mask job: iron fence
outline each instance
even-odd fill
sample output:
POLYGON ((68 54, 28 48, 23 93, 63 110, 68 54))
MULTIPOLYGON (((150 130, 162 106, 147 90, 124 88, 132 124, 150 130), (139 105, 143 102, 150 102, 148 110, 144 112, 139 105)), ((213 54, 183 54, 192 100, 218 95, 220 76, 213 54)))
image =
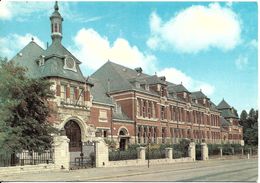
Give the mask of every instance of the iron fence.
POLYGON ((137 159, 137 150, 135 149, 130 149, 128 150, 123 151, 117 150, 113 150, 109 152, 109 161, 113 161, 126 160, 137 159))
POLYGON ((146 159, 162 159, 166 158, 165 149, 150 149, 149 152, 147 148, 146 150, 146 159))
POLYGON ((41 153, 30 151, 23 151, 20 153, 4 153, 0 154, 0 167, 16 166, 33 165, 41 164, 45 163, 47 163, 45 164, 54 163, 53 156, 53 150, 45 150, 45 151, 41 153))

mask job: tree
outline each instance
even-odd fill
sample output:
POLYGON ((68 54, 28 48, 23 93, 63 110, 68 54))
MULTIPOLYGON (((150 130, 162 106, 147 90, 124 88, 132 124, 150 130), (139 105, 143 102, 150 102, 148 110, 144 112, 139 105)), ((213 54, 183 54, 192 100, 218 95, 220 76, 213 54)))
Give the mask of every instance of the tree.
POLYGON ((9 152, 18 152, 25 150, 40 152, 51 147, 52 139, 51 133, 57 133, 56 129, 50 125, 47 120, 50 112, 48 106, 47 99, 53 97, 53 93, 50 89, 51 83, 46 80, 38 79, 31 79, 26 76, 26 71, 24 68, 16 66, 11 62, 7 62, 6 59, 0 59, 0 81, 1 79, 0 88, 0 146, 2 151, 9 152))
POLYGON ((241 113, 240 118, 240 123, 243 127, 243 138, 246 144, 251 145, 257 145, 258 143, 258 110, 251 109, 249 113, 249 115, 247 115, 247 113, 244 109, 241 113))
POLYGON ((239 121, 240 125, 245 126, 246 124, 245 125, 248 115, 246 111, 247 110, 243 110, 240 115, 240 120, 239 121))

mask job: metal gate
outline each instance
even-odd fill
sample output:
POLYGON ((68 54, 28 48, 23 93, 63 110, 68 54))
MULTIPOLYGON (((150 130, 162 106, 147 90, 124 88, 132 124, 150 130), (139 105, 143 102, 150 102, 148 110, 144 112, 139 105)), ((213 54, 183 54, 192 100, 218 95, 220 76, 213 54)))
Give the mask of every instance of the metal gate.
POLYGON ((96 161, 95 152, 95 142, 91 142, 90 141, 82 143, 82 150, 80 153, 79 151, 76 157, 71 158, 70 163, 70 168, 71 170, 74 169, 91 168, 94 168, 95 166, 95 159, 96 161))

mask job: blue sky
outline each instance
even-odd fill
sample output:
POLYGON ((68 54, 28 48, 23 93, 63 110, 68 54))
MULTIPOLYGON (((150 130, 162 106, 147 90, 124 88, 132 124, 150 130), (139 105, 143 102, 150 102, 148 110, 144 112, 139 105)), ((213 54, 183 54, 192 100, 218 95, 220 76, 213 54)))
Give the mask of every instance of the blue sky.
MULTIPOLYGON (((257 108, 258 84, 257 80, 258 74, 258 40, 257 36, 258 32, 258 16, 257 2, 235 2, 231 3, 223 2, 131 2, 124 3, 120 2, 59 2, 60 12, 64 18, 63 27, 63 44, 82 62, 81 69, 86 76, 91 74, 108 60, 133 68, 141 66, 146 73, 150 74, 165 75, 167 80, 177 84, 182 82, 190 91, 197 91, 201 89, 217 105, 223 98, 240 112, 244 109, 257 108)), ((53 11, 54 2, 0 2, 0 55, 10 59, 31 40, 32 35, 38 44, 45 48, 47 42, 51 43, 49 17, 53 11)))

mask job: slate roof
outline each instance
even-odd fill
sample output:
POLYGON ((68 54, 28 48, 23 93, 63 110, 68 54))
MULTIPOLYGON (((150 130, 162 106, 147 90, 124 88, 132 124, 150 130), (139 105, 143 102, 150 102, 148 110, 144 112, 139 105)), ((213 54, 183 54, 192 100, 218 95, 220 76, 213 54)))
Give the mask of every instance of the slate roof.
POLYGON ((191 92, 191 94, 192 98, 197 99, 209 98, 201 91, 197 91, 195 92, 191 92))
POLYGON ((184 92, 191 93, 182 85, 184 84, 178 84, 180 85, 175 85, 174 91, 175 90, 177 92, 184 92))
POLYGON ((217 108, 220 109, 230 109, 231 107, 224 99, 218 104, 217 108))
POLYGON ((225 119, 223 116, 220 116, 220 120, 221 126, 231 126, 230 122, 226 120, 225 119))
POLYGON ((62 78, 69 79, 82 82, 86 82, 85 81, 84 77, 79 67, 80 61, 74 56, 63 46, 59 40, 57 40, 52 43, 50 47, 46 48, 48 49, 41 54, 45 56, 45 63, 42 67, 41 65, 40 68, 41 77, 57 76, 62 78), (76 63, 76 68, 77 72, 76 72, 69 70, 63 68, 65 56, 71 56, 74 60, 76 63))
POLYGON ((10 60, 14 62, 14 63, 25 68, 27 68, 27 70, 26 74, 31 78, 38 78, 40 73, 39 72, 39 67, 37 63, 35 61, 44 51, 44 49, 42 48, 37 44, 33 41, 31 41, 20 51, 10 60))
POLYGON ((233 113, 232 113, 231 109, 222 109, 220 110, 221 112, 221 116, 223 116, 225 118, 234 118, 238 119, 238 117, 233 113))
POLYGON ((82 63, 76 59, 59 41, 55 41, 51 44, 52 45, 46 49, 48 50, 45 50, 38 45, 38 44, 33 41, 31 41, 13 58, 11 60, 15 63, 28 69, 28 76, 32 78, 41 78, 54 76, 77 81, 84 82, 85 82, 85 80, 81 71, 78 64, 82 63), (63 68, 65 55, 67 55, 73 57, 76 63, 76 68, 77 72, 76 72, 69 70, 63 68), (45 59, 44 65, 40 66, 39 67, 38 62, 39 58, 43 55, 45 59))
POLYGON ((95 78, 91 78, 90 76, 89 81, 89 82, 94 83, 93 88, 92 86, 90 90, 93 97, 93 102, 96 102, 110 105, 114 105, 113 101, 112 100, 106 93, 107 93, 101 82, 97 79, 95 78))

